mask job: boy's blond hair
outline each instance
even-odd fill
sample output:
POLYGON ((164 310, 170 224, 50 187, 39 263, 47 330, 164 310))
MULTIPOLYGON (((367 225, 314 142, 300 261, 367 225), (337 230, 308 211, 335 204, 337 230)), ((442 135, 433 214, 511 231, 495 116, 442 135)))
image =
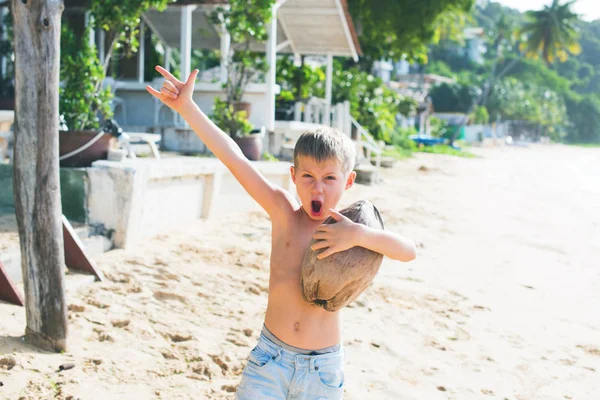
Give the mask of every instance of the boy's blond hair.
POLYGON ((344 172, 347 173, 353 170, 356 160, 356 152, 354 144, 348 136, 336 129, 328 127, 320 127, 319 129, 308 131, 302 134, 296 143, 294 150, 294 166, 298 168, 299 156, 305 156, 313 158, 319 163, 330 159, 336 159, 341 165, 344 172))

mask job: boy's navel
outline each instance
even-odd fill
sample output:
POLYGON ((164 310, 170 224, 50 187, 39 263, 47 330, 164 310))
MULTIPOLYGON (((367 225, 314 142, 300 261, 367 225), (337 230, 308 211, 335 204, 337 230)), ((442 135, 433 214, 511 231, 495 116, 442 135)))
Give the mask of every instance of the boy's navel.
POLYGON ((294 325, 294 330, 297 331, 298 331, 300 326, 299 322, 295 322, 294 325))

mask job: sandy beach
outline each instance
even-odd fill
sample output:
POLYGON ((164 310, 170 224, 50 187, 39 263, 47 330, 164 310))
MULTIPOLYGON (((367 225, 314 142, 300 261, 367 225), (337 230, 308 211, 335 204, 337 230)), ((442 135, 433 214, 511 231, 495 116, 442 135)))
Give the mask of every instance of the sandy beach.
MULTIPOLYGON (((418 259, 406 265, 386 259, 376 279, 364 295, 344 311, 344 341, 347 351, 345 400, 383 399, 422 400, 451 399, 549 399, 596 400, 600 398, 600 148, 552 146, 485 148, 472 150, 480 157, 469 159, 421 153, 382 172, 383 182, 373 187, 357 185, 344 196, 342 207, 359 199, 370 199, 382 213, 386 227, 412 238, 418 244, 418 259)), ((44 353, 24 343, 25 309, 0 302, 0 399, 231 399, 250 350, 254 347, 262 325, 266 305, 269 267, 270 225, 267 215, 257 207, 256 211, 223 215, 182 224, 178 229, 162 233, 134 249, 109 251, 96 259, 107 280, 68 293, 70 348, 65 354, 44 353), (59 372, 59 365, 74 364, 72 369, 59 372)), ((0 221, 6 239, 9 222, 0 221)))

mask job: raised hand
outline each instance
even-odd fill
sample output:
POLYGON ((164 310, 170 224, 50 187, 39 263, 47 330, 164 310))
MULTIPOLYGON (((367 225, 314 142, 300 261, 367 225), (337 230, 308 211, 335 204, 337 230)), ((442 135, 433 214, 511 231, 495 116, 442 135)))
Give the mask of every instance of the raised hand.
POLYGON ((179 112, 188 104, 193 102, 192 97, 196 78, 199 71, 195 70, 191 72, 186 82, 182 82, 176 78, 169 72, 161 66, 156 66, 156 70, 165 78, 163 85, 159 92, 150 86, 146 86, 147 91, 152 95, 162 101, 166 105, 175 111, 179 112))

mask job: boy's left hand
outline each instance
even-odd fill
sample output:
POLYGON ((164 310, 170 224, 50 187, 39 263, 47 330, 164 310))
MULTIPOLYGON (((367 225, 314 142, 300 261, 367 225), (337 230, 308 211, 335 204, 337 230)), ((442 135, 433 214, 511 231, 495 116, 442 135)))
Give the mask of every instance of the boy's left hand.
POLYGON ((335 210, 331 209, 331 217, 337 222, 333 224, 323 224, 319 226, 313 236, 313 239, 320 240, 311 246, 312 250, 326 249, 316 257, 322 259, 332 254, 346 250, 357 245, 361 230, 361 225, 353 222, 349 219, 335 210))

